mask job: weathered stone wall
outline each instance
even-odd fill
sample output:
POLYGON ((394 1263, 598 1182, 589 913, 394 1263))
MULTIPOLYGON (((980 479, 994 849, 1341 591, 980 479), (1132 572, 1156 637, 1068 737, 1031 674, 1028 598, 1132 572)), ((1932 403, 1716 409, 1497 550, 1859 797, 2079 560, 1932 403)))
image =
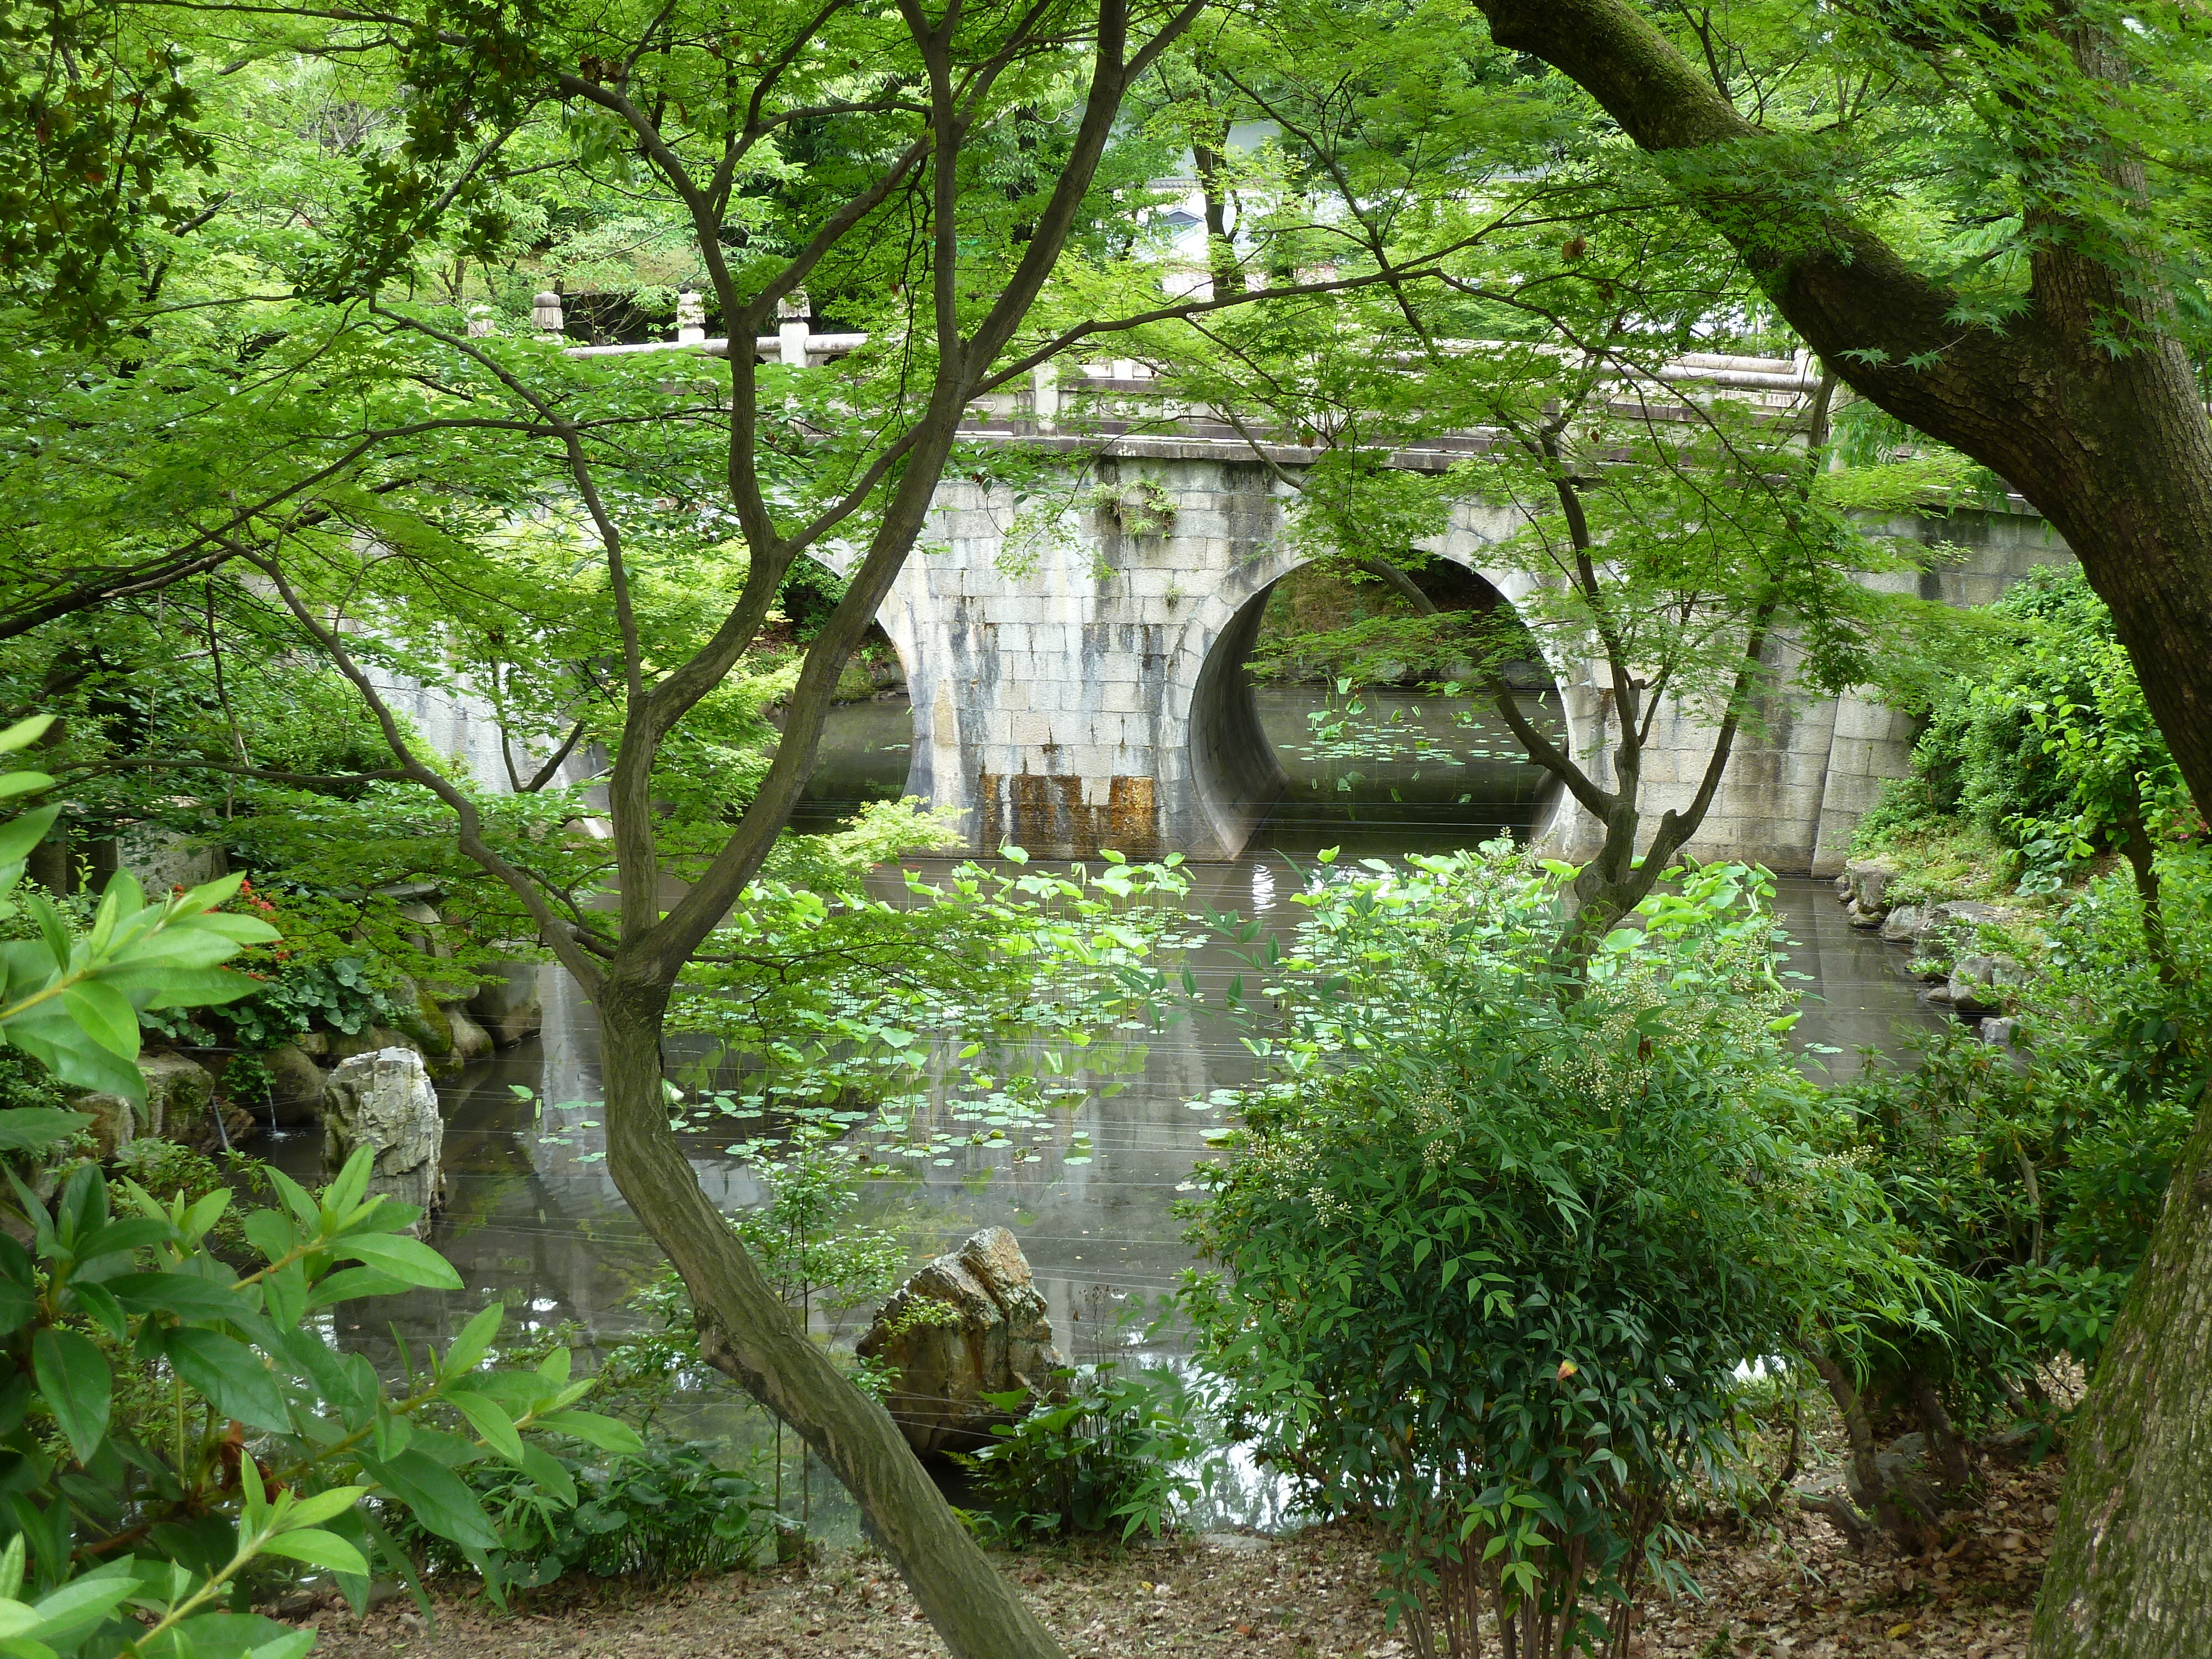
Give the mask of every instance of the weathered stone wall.
MULTIPOLYGON (((1237 854, 1286 781, 1259 726, 1243 665, 1269 587, 1305 560, 1287 538, 1288 487, 1258 462, 1200 444, 1152 443, 1146 458, 1103 459, 1045 510, 1003 488, 948 480, 923 540, 879 615, 908 672, 915 720, 908 791, 963 814, 978 852, 1011 842, 1042 856, 1091 856, 1103 846, 1140 859, 1173 851, 1206 860, 1237 854)), ((1769 699, 1741 740, 1694 850, 1699 856, 1752 858, 1778 870, 1832 872, 1881 782, 1905 771, 1913 733, 1910 721, 1861 695, 1769 699)), ((2069 556, 2039 520, 2002 512, 1885 522, 1882 532, 1952 549, 1936 570, 1897 577, 1931 600, 1984 604, 2035 565, 2069 556)), ((1662 708, 1645 764, 1655 811, 1687 802, 1712 747, 1707 709, 1662 708)), ((1485 549, 1519 524, 1509 509, 1463 507, 1434 550, 1483 575, 1510 602, 1527 594, 1529 577, 1486 565, 1485 549)), ((1610 764, 1591 741, 1601 730, 1607 702, 1586 661, 1553 660, 1571 742, 1602 778, 1610 764)), ((1571 856, 1589 847, 1594 826, 1563 798, 1543 834, 1571 856)), ((1786 683, 1795 647, 1778 641, 1771 660, 1786 683)))
MULTIPOLYGON (((1832 875, 1841 871, 1855 828, 1887 781, 1905 775, 1917 732, 1913 720, 1857 690, 1838 696, 1765 703, 1759 724, 1741 738, 1711 811, 1692 850, 1700 857, 1742 857, 1779 871, 1832 875)), ((2039 518, 2008 512, 1976 511, 1936 518, 1898 517, 1868 525, 1869 532, 1921 542, 1939 550, 1933 568, 1871 579, 1875 584, 1960 607, 1989 604, 2037 566, 2072 562, 2070 552, 2039 518)), ((1664 709, 1645 772, 1654 811, 1685 804, 1693 793, 1711 752, 1712 732, 1695 710, 1664 709)), ((1787 642, 1778 642, 1769 658, 1784 682, 1798 655, 1787 642)), ((1587 844, 1589 825, 1571 823, 1564 842, 1571 857, 1587 844)))
MULTIPOLYGON (((915 719, 908 791, 964 814, 979 850, 1012 842, 1043 855, 1087 856, 1107 846, 1139 858, 1178 850, 1202 859, 1235 856, 1286 781, 1260 728, 1243 665, 1267 589, 1305 559, 1285 544, 1286 488, 1258 463, 1205 458, 1098 462, 1094 482, 1046 520, 1024 515, 1011 490, 955 481, 944 486, 926 538, 878 616, 906 665, 915 719)), ((1438 550, 1480 572, 1482 547, 1514 527, 1510 512, 1466 508, 1438 550)), ((1506 572, 1483 572, 1510 598, 1525 580, 1506 572)))

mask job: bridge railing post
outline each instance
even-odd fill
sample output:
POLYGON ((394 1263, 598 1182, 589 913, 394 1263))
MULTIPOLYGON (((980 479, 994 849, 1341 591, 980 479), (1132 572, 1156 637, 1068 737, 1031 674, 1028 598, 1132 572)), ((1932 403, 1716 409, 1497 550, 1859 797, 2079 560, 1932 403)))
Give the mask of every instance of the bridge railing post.
POLYGON ((807 366, 806 344, 810 331, 810 302, 805 289, 797 289, 778 302, 780 362, 785 366, 801 369, 807 366))

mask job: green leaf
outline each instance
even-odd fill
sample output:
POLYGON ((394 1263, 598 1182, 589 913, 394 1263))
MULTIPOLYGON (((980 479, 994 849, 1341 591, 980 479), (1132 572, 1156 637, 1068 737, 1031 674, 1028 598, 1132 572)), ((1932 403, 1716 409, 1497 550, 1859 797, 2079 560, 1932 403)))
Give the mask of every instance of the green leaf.
POLYGON ((282 1533, 262 1540, 258 1553, 284 1557, 334 1571, 364 1577, 368 1575, 368 1565, 356 1547, 328 1531, 313 1528, 282 1533))
POLYGON ((261 1615, 225 1613, 204 1613, 182 1621, 161 1638, 142 1645, 139 1651, 149 1659, 295 1659, 311 1650, 314 1633, 294 1629, 261 1615))
POLYGON ((602 1450, 622 1455, 636 1455, 643 1450, 643 1442, 633 1429, 617 1419, 597 1413, 571 1409, 552 1413, 535 1419, 535 1426, 570 1436, 602 1450))
POLYGON ((307 1303, 307 1310, 312 1313, 341 1302, 378 1295, 395 1294, 413 1288, 410 1285, 372 1267, 357 1267, 336 1271, 318 1281, 307 1303))
POLYGON ((32 1634, 46 1643, 60 1642, 102 1621, 112 1610, 140 1589, 139 1582, 128 1564, 119 1562, 65 1583, 32 1606, 39 1621, 32 1634))
POLYGON ((264 987, 247 975, 221 968, 134 963, 99 969, 94 981, 126 994, 149 993, 143 1005, 146 1010, 213 1006, 236 1001, 264 987))
POLYGON ((195 1243, 212 1228, 228 1207, 233 1194, 228 1187, 218 1187, 196 1201, 186 1210, 180 1231, 186 1243, 195 1243))
POLYGON ((175 1230, 168 1221, 141 1217, 131 1217, 109 1222, 74 1243, 70 1253, 82 1262, 169 1243, 175 1236, 175 1230))
POLYGON ((13 1331, 31 1322, 37 1311, 36 1297, 30 1286, 18 1279, 12 1272, 0 1273, 0 1329, 13 1331))
POLYGON ((167 1271, 122 1275, 104 1283, 125 1311, 136 1314, 167 1313, 188 1321, 231 1322, 250 1316, 253 1310, 234 1290, 191 1273, 167 1271))
POLYGON ((370 1489, 365 1486, 349 1486, 331 1488, 297 1500, 285 1514, 284 1522, 288 1528, 318 1526, 334 1518, 352 1508, 370 1489))
POLYGON ((264 1166, 267 1176, 303 1229, 312 1235, 319 1230, 320 1224, 320 1209, 315 1200, 295 1180, 272 1166, 264 1166))
POLYGON ((578 1501, 577 1491, 573 1479, 559 1462, 542 1447, 532 1443, 524 1443, 520 1462, 522 1471, 542 1489, 555 1498, 565 1506, 573 1508, 578 1501))
POLYGON ((48 1327, 39 1331, 33 1341, 33 1368, 39 1391, 61 1427, 80 1463, 88 1463, 106 1437, 112 1407, 112 1376, 106 1359, 89 1339, 73 1330, 48 1327))
POLYGON ((70 1280, 67 1288, 68 1304, 100 1325, 118 1342, 129 1340, 131 1334, 128 1319, 111 1293, 97 1281, 70 1280))
POLYGON ((93 1121, 89 1115, 52 1108, 35 1107, 0 1110, 0 1152, 40 1151, 90 1126, 93 1121))
POLYGON ((240 1226, 245 1237, 266 1260, 272 1262, 289 1254, 299 1241, 293 1228, 282 1214, 269 1209, 256 1209, 247 1213, 241 1220, 240 1226))
POLYGON ((454 1474, 419 1450, 409 1449, 382 1462, 363 1457, 364 1468, 392 1495, 405 1504, 425 1528, 464 1547, 485 1550, 498 1548, 500 1540, 476 1496, 454 1474))
POLYGON ((57 1018, 12 1023, 5 1031, 9 1041, 38 1060, 63 1082, 90 1091, 116 1094, 137 1103, 144 1099, 144 1079, 136 1066, 86 1035, 64 1012, 57 1018))
POLYGON ((0 753, 12 753, 25 748, 42 736, 52 726, 57 716, 50 714, 34 714, 0 731, 0 753))
POLYGON ((512 1419, 496 1402, 472 1391, 458 1391, 445 1397, 470 1422, 494 1453, 518 1466, 522 1461, 523 1443, 512 1419))
POLYGON ((149 969, 155 974, 204 971, 235 955, 240 946, 218 935, 202 932, 180 932, 173 927, 155 933, 115 951, 102 975, 125 973, 136 975, 140 969, 149 969))
POLYGON ((221 1413, 251 1426, 283 1433, 291 1429, 290 1417, 276 1376, 254 1352, 241 1342, 216 1332, 179 1326, 162 1333, 161 1346, 179 1377, 210 1400, 221 1413))
POLYGON ((62 809, 58 804, 33 810, 0 825, 0 864, 18 864, 26 860, 31 850, 46 837, 62 809))
POLYGON ((440 1376, 448 1378, 466 1375, 478 1366, 503 1322, 505 1311, 501 1304, 495 1302, 475 1315, 455 1339, 439 1369, 440 1376))
POLYGON ((268 942, 282 937, 277 929, 257 919, 230 914, 203 912, 178 917, 168 924, 170 928, 212 934, 240 945, 268 942))
POLYGON ((425 1244, 412 1239, 386 1233, 348 1236, 331 1243, 333 1255, 355 1256, 366 1264, 411 1286, 458 1291, 463 1287, 459 1275, 446 1260, 425 1244))
POLYGON ((349 1219, 362 1201, 374 1164, 374 1149, 362 1145, 351 1154, 340 1171, 325 1188, 323 1203, 334 1215, 349 1219))

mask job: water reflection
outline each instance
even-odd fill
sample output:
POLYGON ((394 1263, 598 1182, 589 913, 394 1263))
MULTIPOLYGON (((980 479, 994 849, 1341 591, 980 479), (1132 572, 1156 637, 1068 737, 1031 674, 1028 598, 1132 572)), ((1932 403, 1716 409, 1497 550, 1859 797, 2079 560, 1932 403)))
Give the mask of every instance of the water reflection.
MULTIPOLYGON (((1031 1261, 1064 1353, 1173 1361, 1176 1343, 1103 1320, 1103 1310, 1164 1296, 1191 1263, 1171 1211, 1224 1115, 1218 1097, 1253 1080, 1255 1063, 1228 1018, 1207 1014, 1139 1034, 1121 1076, 1100 1066, 1060 1112, 1043 1160, 1024 1164, 985 1149, 872 1185, 859 1220, 902 1231, 923 1256, 988 1224, 1012 1229, 1031 1261), (1068 1164, 1065 1152, 1087 1139, 1090 1162, 1068 1164)), ((474 1309, 495 1297, 525 1328, 570 1321, 587 1334, 586 1353, 632 1328, 623 1304, 658 1270, 661 1259, 606 1175, 594 1013, 562 973, 546 970, 544 1033, 445 1087, 448 1200, 432 1241, 462 1274, 464 1292, 385 1297, 341 1334, 389 1363, 395 1340, 447 1342, 474 1309)), ((1305 855, 1326 844, 1367 857, 1470 845, 1507 830, 1525 835, 1548 805, 1535 769, 1496 758, 1494 735, 1457 725, 1416 699, 1376 700, 1410 736, 1407 752, 1383 762, 1315 753, 1314 695, 1285 690, 1263 694, 1263 714, 1280 753, 1301 772, 1244 859, 1194 868, 1190 904, 1291 928, 1303 913, 1285 902, 1307 879, 1305 855), (1470 753, 1449 766, 1436 752, 1454 740, 1470 753)), ((1838 1077, 1856 1069, 1859 1046, 1893 1047, 1897 1021, 1935 1023, 1902 971, 1902 953, 1848 926, 1827 883, 1784 878, 1776 906, 1809 1004, 1795 1035, 1838 1077)), ((837 711, 810 813, 826 822, 862 799, 896 797, 904 781, 904 704, 873 702, 837 711)), ((751 1170, 721 1149, 732 1136, 726 1125, 686 1138, 692 1165, 714 1203, 733 1211, 762 1197, 751 1170)), ((1278 1521, 1280 1492, 1261 1470, 1241 1464, 1207 1507, 1206 1524, 1278 1521)), ((1245 962, 1218 942, 1197 951, 1189 965, 1212 1006, 1245 962)), ((272 1162, 301 1177, 314 1174, 319 1137, 295 1130, 266 1142, 272 1162)), ((756 1416, 720 1411, 684 1419, 693 1431, 754 1442, 764 1431, 756 1416)), ((851 1515, 841 1495, 817 1486, 817 1521, 851 1515)), ((903 890, 895 873, 882 879, 886 896, 903 890)))

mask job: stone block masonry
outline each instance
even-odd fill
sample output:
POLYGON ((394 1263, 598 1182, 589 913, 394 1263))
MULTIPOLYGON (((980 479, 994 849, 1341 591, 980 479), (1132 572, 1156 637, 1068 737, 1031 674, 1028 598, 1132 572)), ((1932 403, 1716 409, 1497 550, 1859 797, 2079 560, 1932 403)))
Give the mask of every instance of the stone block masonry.
MULTIPOLYGON (((1229 453, 1095 459, 1085 507, 1070 508, 1042 533, 1024 526, 1012 491, 960 479, 943 484, 921 544, 940 550, 909 559, 878 617, 908 670, 915 724, 908 791, 962 816, 975 852, 1016 843, 1038 857, 1091 857, 1107 847, 1140 860, 1176 851, 1203 860, 1237 856, 1287 781, 1260 726, 1243 666, 1269 588, 1304 561, 1286 537, 1289 488, 1258 462, 1229 453), (1150 503, 1133 534, 1111 504, 1137 493, 1150 503)), ((1743 734, 1693 854, 1755 860, 1779 871, 1832 872, 1883 781, 1905 771, 1914 733, 1910 720, 1859 694, 1771 701, 1743 734)), ((1947 559, 1917 582, 1923 597, 1954 604, 1984 603, 2034 566, 2069 556, 2039 520, 2005 514, 1953 514, 1941 520, 1886 521, 1879 532, 1944 545, 1947 559)), ((1701 780, 1714 735, 1695 710, 1662 708, 1645 766, 1651 812, 1686 804, 1701 780)), ((1486 549, 1520 526, 1510 509, 1462 506, 1433 550, 1484 576, 1510 603, 1527 595, 1529 577, 1485 563, 1486 549)), ((1553 661, 1571 744, 1601 781, 1609 781, 1600 676, 1584 661, 1553 661)), ((1588 856, 1595 827, 1562 796, 1541 833, 1567 857, 1588 856)), ((1779 673, 1795 665, 1787 641, 1774 647, 1779 673)))

